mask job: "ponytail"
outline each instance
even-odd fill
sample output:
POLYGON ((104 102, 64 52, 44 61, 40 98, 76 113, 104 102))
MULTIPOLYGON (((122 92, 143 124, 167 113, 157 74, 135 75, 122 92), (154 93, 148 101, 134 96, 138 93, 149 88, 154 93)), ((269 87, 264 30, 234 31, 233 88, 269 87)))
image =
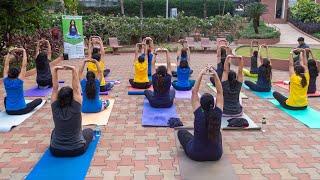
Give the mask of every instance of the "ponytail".
POLYGON ((304 89, 305 86, 307 86, 307 82, 306 78, 304 74, 299 74, 297 75, 301 77, 301 85, 304 89))
POLYGON ((95 99, 96 95, 96 88, 95 79, 95 75, 92 71, 88 71, 86 77, 87 80, 85 89, 86 95, 88 99, 95 99))
POLYGON ((305 85, 306 87, 308 83, 307 81, 304 72, 305 74, 305 70, 304 67, 300 65, 296 65, 294 68, 294 70, 297 76, 301 77, 301 85, 304 89, 305 85))
POLYGON ((156 83, 160 93, 164 93, 165 91, 165 77, 167 74, 167 70, 165 66, 160 66, 157 68, 156 77, 157 75, 157 79, 156 83))
POLYGON ((272 71, 272 65, 271 67, 269 59, 265 58, 264 57, 262 66, 266 68, 266 73, 265 74, 266 78, 268 81, 269 83, 271 81, 272 71))
POLYGON ((237 76, 236 73, 232 70, 230 70, 228 76, 228 81, 230 85, 230 87, 232 90, 235 89, 237 80, 237 76))

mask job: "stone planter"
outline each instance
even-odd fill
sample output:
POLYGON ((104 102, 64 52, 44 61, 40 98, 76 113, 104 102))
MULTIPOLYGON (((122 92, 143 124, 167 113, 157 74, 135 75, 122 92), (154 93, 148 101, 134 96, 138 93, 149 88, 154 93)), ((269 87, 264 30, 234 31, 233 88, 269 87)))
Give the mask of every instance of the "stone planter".
POLYGON ((238 44, 251 44, 252 41, 255 40, 253 41, 258 41, 260 45, 261 44, 272 45, 277 43, 280 42, 280 38, 275 38, 273 39, 239 39, 235 42, 238 44))

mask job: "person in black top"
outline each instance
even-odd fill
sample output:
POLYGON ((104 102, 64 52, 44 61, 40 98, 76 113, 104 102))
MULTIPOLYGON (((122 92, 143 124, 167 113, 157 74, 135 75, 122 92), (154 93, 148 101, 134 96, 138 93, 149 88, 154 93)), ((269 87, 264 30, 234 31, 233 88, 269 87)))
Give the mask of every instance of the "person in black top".
POLYGON ((167 48, 162 50, 165 51, 166 55, 167 64, 167 68, 164 66, 159 66, 155 71, 155 66, 158 50, 156 50, 155 55, 155 56, 152 61, 152 74, 153 72, 152 81, 154 91, 146 90, 144 91, 145 95, 149 102, 152 107, 157 108, 168 108, 172 106, 174 101, 175 95, 175 91, 174 89, 170 90, 171 84, 171 77, 172 79, 171 70, 171 64, 167 48))
POLYGON ((50 150, 53 156, 64 157, 79 156, 85 152, 93 138, 93 129, 86 129, 82 130, 82 121, 81 110, 82 102, 81 89, 79 81, 79 77, 77 72, 74 66, 66 66, 55 66, 53 73, 53 89, 51 99, 52 102, 51 106, 54 124, 54 128, 51 135, 50 150), (58 78, 58 70, 72 70, 72 88, 68 86, 62 87, 59 91, 58 78))
POLYGON ((307 61, 310 77, 308 90, 308 94, 312 94, 316 92, 317 90, 317 86, 316 84, 317 78, 319 74, 319 68, 317 64, 316 60, 311 50, 309 49, 305 49, 308 51, 312 58, 308 60, 308 63, 307 61))
POLYGON ((260 52, 263 47, 264 47, 267 49, 269 47, 265 45, 261 45, 259 48, 258 63, 258 72, 257 70, 258 76, 257 83, 252 82, 250 81, 246 81, 244 82, 251 90, 261 92, 267 92, 271 91, 271 87, 272 71, 271 63, 267 54, 267 58, 262 58, 262 56, 260 52))
POLYGON ((257 52, 257 50, 253 51, 254 42, 255 44, 256 42, 257 46, 259 46, 258 42, 256 41, 252 41, 251 43, 250 52, 251 56, 252 54, 251 59, 250 74, 258 74, 258 52, 259 51, 260 47, 258 47, 258 50, 257 52))
POLYGON ((237 117, 242 115, 243 111, 241 103, 239 98, 243 80, 243 71, 244 61, 242 56, 238 56, 231 55, 227 56, 226 61, 224 65, 224 71, 222 77, 222 84, 224 101, 223 114, 224 116, 237 117), (234 58, 240 61, 238 69, 238 73, 237 73, 232 70, 230 70, 230 63, 232 58, 234 58))
MULTIPOLYGON (((293 50, 294 54, 296 55, 293 59, 295 64, 299 64, 300 62, 300 52, 302 52, 298 49, 308 49, 310 48, 309 45, 306 44, 303 37, 299 37, 298 40, 297 39, 299 45, 293 50)), ((306 55, 307 57, 308 58, 309 58, 309 54, 308 51, 306 55)))
POLYGON ((52 87, 52 76, 50 67, 49 62, 50 59, 51 61, 52 52, 50 42, 47 40, 41 39, 43 40, 41 40, 37 42, 36 53, 36 61, 35 59, 36 65, 36 69, 37 75, 36 79, 38 86, 38 88, 48 88, 52 87), (40 51, 41 47, 40 47, 42 42, 44 42, 45 43, 47 47, 47 51, 41 50, 40 51))
POLYGON ((216 161, 220 159, 222 155, 223 151, 222 144, 222 136, 220 131, 221 125, 222 112, 224 100, 223 99, 223 92, 221 83, 216 70, 210 71, 208 66, 207 68, 202 70, 192 91, 192 95, 191 102, 195 118, 194 123, 194 136, 186 130, 178 130, 178 138, 187 156, 191 159, 197 161, 216 161), (215 82, 217 90, 216 103, 213 96, 207 93, 203 94, 199 100, 198 94, 202 78, 206 74, 211 75, 215 82))

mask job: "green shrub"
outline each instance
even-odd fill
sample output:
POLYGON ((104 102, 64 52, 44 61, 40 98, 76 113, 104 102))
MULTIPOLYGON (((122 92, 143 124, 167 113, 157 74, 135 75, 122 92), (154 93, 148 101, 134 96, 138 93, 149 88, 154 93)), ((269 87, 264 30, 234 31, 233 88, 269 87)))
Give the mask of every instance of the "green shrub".
MULTIPOLYGON (((188 16, 194 16, 198 17, 203 18, 203 0, 169 0, 169 9, 173 8, 177 8, 179 13, 183 11, 188 16)), ((144 17, 156 17, 160 16, 165 17, 166 9, 166 0, 144 0, 143 4, 144 8, 144 17)), ((119 5, 114 7, 104 8, 91 8, 81 7, 79 12, 83 14, 90 14, 93 12, 99 12, 99 14, 108 15, 112 15, 110 14, 116 15, 121 14, 119 5)), ((207 16, 222 15, 224 5, 224 1, 220 0, 207 0, 207 16)), ((140 4, 139 0, 124 0, 125 16, 140 16, 140 4)), ((225 14, 230 13, 232 14, 234 10, 234 4, 232 0, 225 0, 225 5, 224 12, 225 14)))
POLYGON ((298 1, 291 9, 291 15, 293 18, 294 19, 299 20, 305 22, 309 22, 320 23, 320 4, 314 2, 314 0, 298 0, 298 1))
POLYGON ((313 34, 316 38, 320 39, 320 32, 315 33, 313 34))
POLYGON ((243 29, 239 34, 240 38, 249 39, 264 39, 279 38, 281 34, 280 33, 280 32, 275 29, 275 28, 267 26, 264 22, 260 22, 259 30, 259 34, 256 34, 254 30, 253 25, 252 23, 249 23, 248 26, 243 29))

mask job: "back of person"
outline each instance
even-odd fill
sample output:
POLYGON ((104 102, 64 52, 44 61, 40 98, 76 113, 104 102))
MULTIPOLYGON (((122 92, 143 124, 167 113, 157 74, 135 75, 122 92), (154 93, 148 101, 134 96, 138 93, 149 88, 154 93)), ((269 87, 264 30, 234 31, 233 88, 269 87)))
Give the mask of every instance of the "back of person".
POLYGON ((180 67, 180 65, 177 69, 177 85, 181 87, 189 87, 190 85, 189 79, 190 75, 190 69, 189 67, 183 68, 180 67))
POLYGON ((261 65, 258 70, 258 77, 257 84, 260 88, 271 89, 271 81, 270 77, 267 77, 267 68, 265 66, 261 65))
MULTIPOLYGON (((215 140, 210 140, 208 136, 209 132, 208 131, 207 124, 205 120, 205 116, 203 111, 201 107, 199 107, 194 113, 195 118, 194 125, 194 136, 193 140, 188 143, 186 150, 186 154, 187 152, 188 156, 195 160, 200 161, 206 161, 213 160, 211 161, 219 160, 221 157, 223 152, 222 145, 222 138, 220 130, 220 128, 217 131, 218 136, 215 137, 215 140)), ((213 110, 215 117, 214 116, 215 121, 220 122, 220 127, 221 125, 222 110, 220 108, 216 107, 213 110)))
POLYGON ((87 80, 85 79, 84 78, 81 82, 82 95, 83 99, 82 106, 82 112, 87 113, 93 113, 100 112, 101 110, 102 103, 100 99, 99 100, 100 84, 99 80, 95 79, 95 98, 93 99, 89 99, 87 96, 86 90, 87 80))
POLYGON ((318 75, 319 75, 319 72, 316 61, 312 59, 311 59, 309 60, 308 61, 308 66, 310 78, 309 83, 308 89, 308 93, 315 93, 317 89, 316 83, 318 75))
POLYGON ((86 142, 82 134, 82 125, 81 108, 81 104, 74 100, 73 99, 70 106, 68 106, 61 108, 58 101, 53 102, 51 105, 54 123, 55 127, 52 134, 51 141, 51 147, 56 149, 63 150, 73 150, 78 149, 84 147, 84 146, 86 142))
POLYGON ((41 53, 37 56, 36 61, 36 67, 37 75, 36 79, 38 83, 44 82, 47 81, 52 81, 52 76, 50 67, 48 59, 46 54, 45 53, 41 53))
POLYGON ((250 73, 253 74, 258 74, 257 60, 257 56, 252 56, 251 59, 251 64, 250 73))
POLYGON ((294 107, 303 107, 308 105, 307 90, 308 90, 309 80, 310 78, 309 73, 304 73, 307 83, 308 84, 304 87, 302 87, 301 82, 302 78, 299 76, 295 74, 293 74, 290 78, 290 91, 289 96, 286 102, 287 105, 294 107))
POLYGON ((235 81, 235 86, 233 87, 231 87, 229 80, 225 80, 227 81, 222 82, 223 93, 224 101, 223 113, 229 115, 236 115, 242 112, 242 107, 239 101, 239 99, 242 83, 236 80, 235 81))
POLYGON ((164 82, 163 80, 164 87, 160 87, 159 84, 162 83, 158 81, 161 79, 159 79, 157 74, 154 74, 152 77, 152 82, 154 90, 154 96, 158 97, 169 98, 169 94, 171 85, 171 75, 168 74, 163 78, 164 82))
MULTIPOLYGON (((91 62, 88 62, 87 66, 88 70, 89 71, 90 71, 94 72, 97 77, 98 75, 98 70, 95 64, 91 62)), ((101 59, 99 62, 99 66, 102 71, 104 70, 105 66, 103 61, 101 59)), ((100 86, 105 86, 106 84, 105 78, 102 76, 100 84, 100 86)))
POLYGON ((4 84, 6 92, 5 102, 5 106, 6 110, 13 111, 22 109, 26 107, 26 103, 24 98, 24 94, 23 87, 24 82, 18 78, 14 79, 11 79, 7 77, 4 80, 4 84))
POLYGON ((146 60, 144 62, 140 63, 139 61, 135 61, 134 66, 135 70, 134 81, 136 83, 142 83, 149 82, 148 75, 148 64, 146 60))

